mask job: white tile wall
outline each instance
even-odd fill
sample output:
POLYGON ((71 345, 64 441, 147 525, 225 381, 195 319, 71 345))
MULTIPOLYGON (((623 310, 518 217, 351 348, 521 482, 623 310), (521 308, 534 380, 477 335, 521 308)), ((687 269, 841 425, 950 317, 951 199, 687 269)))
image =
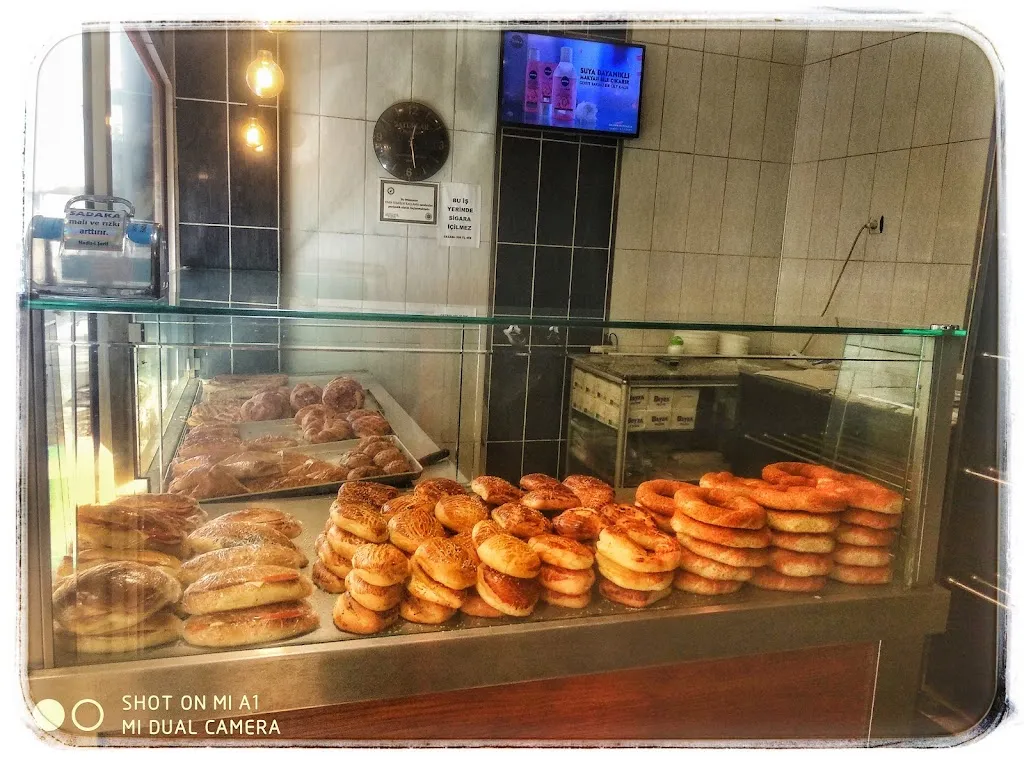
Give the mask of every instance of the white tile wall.
POLYGON ((654 206, 652 249, 678 251, 680 244, 686 241, 687 220, 694 156, 690 154, 667 152, 658 153, 657 181, 654 206))
POLYGON ((739 57, 751 58, 763 61, 771 61, 774 38, 774 30, 745 29, 740 32, 739 57))
POLYGON ((808 244, 808 259, 836 259, 836 242, 846 160, 842 159, 819 161, 816 178, 808 244))
MULTIPOLYGON (((663 103, 663 114, 661 130, 660 150, 690 152, 694 150, 703 60, 702 54, 689 49, 669 48, 667 59, 667 69, 664 83, 665 93, 662 97, 663 103)), ((650 88, 644 95, 645 100, 658 100, 658 94, 650 88)))
POLYGON ((413 31, 408 29, 399 30, 375 30, 368 37, 366 65, 366 78, 365 119, 374 121, 389 106, 395 102, 411 98, 412 82, 413 31))
POLYGON ((619 187, 619 199, 616 230, 616 243, 619 248, 650 250, 658 164, 658 153, 653 151, 625 148, 622 153, 619 187))
POLYGON ((770 64, 765 61, 759 61, 740 58, 737 65, 735 95, 731 120, 731 132, 727 155, 732 158, 761 159, 769 84, 770 64))
POLYGON ((947 143, 949 139, 949 126, 952 113, 962 37, 945 33, 926 33, 916 115, 911 143, 914 147, 947 143))
POLYGON ((748 256, 751 251, 759 178, 760 162, 740 159, 728 159, 727 174, 722 216, 722 224, 718 253, 748 256))
POLYGON ((759 172, 758 189, 751 246, 751 254, 755 256, 778 258, 782 250, 786 208, 786 199, 789 181, 790 166, 788 164, 761 162, 759 172))
POLYGON ((950 141, 960 141, 972 139, 988 139, 992 130, 992 120, 995 90, 992 65, 978 45, 966 39, 962 44, 950 131, 950 141))
POLYGON ((411 94, 413 99, 426 104, 436 110, 450 128, 454 123, 456 63, 456 42, 457 32, 455 28, 439 29, 417 29, 412 31, 412 83, 411 94))
MULTIPOLYGON (((330 30, 320 33, 320 64, 319 75, 320 109, 312 112, 326 116, 363 119, 366 115, 368 35, 367 31, 338 31, 330 30)), ((289 74, 289 84, 294 80, 289 74)))
POLYGON ((804 67, 794 142, 793 162, 798 163, 818 159, 821 142, 821 133, 828 87, 829 73, 829 59, 804 67))
POLYGON ((881 116, 881 126, 878 147, 879 152, 909 147, 912 139, 925 40, 925 35, 919 33, 898 39, 892 43, 889 71, 881 116))
POLYGON ((705 52, 701 77, 699 103, 696 132, 695 153, 722 156, 728 156, 730 131, 737 72, 737 57, 705 52))
POLYGON ((823 122, 819 157, 823 159, 844 157, 847 153, 859 59, 859 51, 835 57, 831 63, 823 122))
POLYGON ((764 128, 764 137, 761 158, 768 161, 790 163, 793 158, 794 129, 797 116, 801 85, 801 67, 777 63, 770 64, 769 89, 764 128))
POLYGON ((717 251, 722 224, 722 217, 728 160, 726 158, 697 155, 694 159, 686 230, 685 251, 691 253, 711 253, 717 251))
POLYGON ((931 262, 935 238, 940 197, 943 187, 943 176, 947 151, 946 143, 933 146, 912 149, 910 154, 904 207, 902 216, 900 237, 897 249, 897 260, 901 262, 931 262))
POLYGON ((848 153, 853 155, 877 151, 880 126, 891 52, 891 42, 878 45, 872 46, 861 51, 849 134, 848 153))

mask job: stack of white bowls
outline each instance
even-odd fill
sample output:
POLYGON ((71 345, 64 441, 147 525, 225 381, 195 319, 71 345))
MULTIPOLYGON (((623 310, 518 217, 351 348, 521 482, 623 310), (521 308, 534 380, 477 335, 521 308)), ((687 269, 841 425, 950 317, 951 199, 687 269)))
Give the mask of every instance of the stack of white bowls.
POLYGON ((715 355, 718 351, 720 332, 697 330, 677 330, 672 333, 683 340, 684 354, 689 355, 715 355))
POLYGON ((740 356, 747 355, 749 351, 750 337, 742 335, 729 333, 721 333, 719 338, 717 351, 719 355, 732 356, 740 356))

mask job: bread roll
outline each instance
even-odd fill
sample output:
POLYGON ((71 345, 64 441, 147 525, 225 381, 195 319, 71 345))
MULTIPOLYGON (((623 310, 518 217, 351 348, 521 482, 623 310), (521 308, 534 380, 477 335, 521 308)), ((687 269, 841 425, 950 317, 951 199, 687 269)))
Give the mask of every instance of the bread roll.
POLYGON ((368 542, 357 536, 341 529, 332 523, 327 528, 324 535, 329 546, 340 556, 350 561, 357 548, 368 542))
POLYGON ((394 487, 366 480, 357 480, 344 483, 338 491, 337 500, 341 502, 359 502, 369 504, 379 509, 388 501, 400 495, 400 491, 394 487))
POLYGON ((540 593, 540 600, 547 604, 563 608, 580 609, 587 607, 591 601, 591 593, 589 589, 579 594, 571 595, 562 593, 546 588, 542 587, 540 593))
POLYGON ((673 587, 681 591, 703 595, 718 595, 734 593, 743 587, 744 581, 732 580, 719 580, 708 578, 690 571, 680 570, 676 574, 673 580, 673 587))
POLYGON ((449 539, 441 538, 432 538, 422 543, 416 550, 413 557, 416 561, 431 578, 452 589, 460 590, 472 586, 476 580, 476 564, 464 547, 449 539))
POLYGON ((597 543, 597 551, 626 569, 647 573, 655 573, 671 571, 678 566, 681 555, 681 546, 675 538, 655 529, 639 524, 622 523, 603 529, 597 543))
POLYGON ((382 543, 388 540, 388 532, 387 525, 375 506, 367 503, 353 502, 340 502, 336 500, 331 505, 329 512, 332 520, 336 526, 366 541, 376 543, 382 543))
POLYGON ((292 540, 301 534, 302 524, 292 515, 272 507, 246 507, 246 508, 224 514, 216 519, 222 522, 231 522, 264 525, 277 531, 292 540))
POLYGON ((299 600, 313 593, 313 584, 296 569, 270 565, 249 565, 236 567, 202 576, 185 590, 181 603, 183 610, 191 614, 204 614, 253 607, 278 602, 299 600))
POLYGON ((505 616, 502 612, 491 607, 487 602, 482 599, 473 586, 467 593, 464 601, 460 606, 458 610, 465 615, 483 618, 499 618, 505 616))
POLYGON ((596 509, 604 524, 602 527, 606 527, 624 522, 640 523, 656 527, 651 513, 636 506, 614 503, 607 503, 596 509))
POLYGON ((528 544, 542 562, 563 568, 576 570, 590 568, 594 562, 593 552, 583 545, 571 539, 551 534, 542 534, 529 539, 528 544))
POLYGON ((315 551, 320 564, 340 579, 344 579, 352 569, 351 563, 350 559, 344 557, 335 552, 328 542, 325 534, 320 534, 317 538, 315 544, 315 551))
POLYGON ((274 545, 294 549, 294 545, 289 538, 274 529, 259 525, 233 522, 216 519, 191 532, 185 541, 192 552, 203 553, 223 548, 247 545, 274 545))
POLYGON ((283 602, 249 608, 192 616, 185 621, 182 630, 183 639, 191 645, 205 647, 228 647, 281 641, 313 631, 320 626, 319 615, 305 600, 283 602))
POLYGON ((488 518, 489 514, 488 508, 478 496, 462 493, 457 495, 443 496, 436 502, 433 512, 439 522, 447 528, 457 533, 471 531, 477 523, 488 518))
POLYGON ((491 519, 487 519, 480 522, 475 525, 471 533, 471 538, 475 547, 478 549, 481 544, 488 538, 495 535, 505 533, 504 529, 491 519))
POLYGON ((579 541, 595 541, 606 524, 594 509, 585 507, 575 507, 561 513, 552 520, 554 530, 558 534, 567 538, 579 541))
POLYGON ((471 489, 489 505, 496 506, 507 503, 517 501, 523 497, 523 491, 501 478, 493 476, 479 476, 471 482, 471 489))
POLYGON ((524 617, 531 614, 539 597, 539 586, 536 581, 509 576, 482 563, 478 568, 478 576, 476 586, 479 596, 493 608, 506 615, 524 617))
POLYGON ((423 600, 413 595, 408 595, 402 601, 399 608, 399 612, 403 619, 416 623, 430 625, 440 625, 455 615, 456 609, 423 600))
MULTIPOLYGON (((482 563, 499 572, 519 579, 531 579, 538 575, 540 567, 540 559, 526 543, 506 533, 490 536, 478 545, 477 553, 482 563)), ((494 608, 502 609, 492 603, 494 608)), ((486 599, 486 595, 480 595, 486 599)))
POLYGON ((363 635, 378 633, 390 627, 399 618, 399 609, 396 607, 385 613, 377 613, 366 608, 353 599, 348 592, 340 594, 333 608, 333 619, 336 626, 340 631, 363 635))
POLYGON ((346 591, 346 582, 344 577, 340 577, 326 567, 322 561, 318 560, 314 562, 311 572, 311 580, 316 587, 325 592, 332 594, 339 594, 346 591))
POLYGON ((507 533, 518 537, 527 538, 550 532, 552 528, 551 521, 538 511, 520 503, 512 502, 500 506, 491 511, 491 516, 507 533))
POLYGON ((308 563, 307 557, 296 549, 272 544, 250 544, 214 550, 193 557, 181 566, 180 577, 182 584, 187 586, 205 575, 244 565, 274 565, 296 569, 305 567, 308 563))
POLYGON ((403 582, 408 575, 409 569, 408 559, 402 551, 390 544, 378 544, 368 543, 358 547, 353 554, 351 560, 353 569, 357 575, 372 585, 387 587, 403 582))
POLYGON ((596 508, 603 504, 612 502, 614 498, 614 488, 598 478, 585 475, 570 475, 564 479, 562 484, 580 499, 582 506, 596 508))
POLYGON ((570 595, 578 595, 589 592, 596 578, 592 568, 580 569, 568 569, 546 563, 542 563, 538 577, 538 582, 540 586, 549 590, 570 595))
POLYGON ((105 654, 128 653, 176 641, 181 636, 181 620, 169 610, 163 610, 145 619, 141 623, 110 633, 91 635, 78 635, 59 630, 55 634, 55 638, 62 646, 81 654, 105 654))
POLYGON ((544 488, 565 488, 558 479, 543 473, 530 473, 522 476, 519 482, 519 486, 527 492, 537 490, 544 488))
POLYGON ((467 590, 454 590, 435 580, 425 572, 414 557, 410 562, 411 577, 406 585, 409 594, 413 595, 423 600, 453 608, 460 608, 466 599, 467 595, 467 590))
POLYGON ((57 577, 64 578, 72 575, 77 571, 81 571, 96 565, 108 562, 131 561, 157 568, 176 578, 180 576, 181 562, 178 558, 158 551, 133 549, 104 548, 81 550, 77 552, 77 562, 70 556, 65 556, 57 570, 57 577))
POLYGON ((655 591, 640 591, 624 588, 603 577, 599 582, 599 592, 608 600, 633 608, 646 608, 671 594, 671 587, 655 591))
POLYGON ((61 582, 54 591, 52 598, 53 618, 66 630, 76 634, 110 634, 139 623, 169 605, 176 603, 181 596, 181 587, 177 580, 159 569, 129 561, 102 563, 78 572, 61 582))
POLYGON ((376 612, 385 612, 395 607, 401 602, 404 592, 403 584, 397 584, 385 587, 370 584, 358 575, 359 571, 354 569, 344 578, 344 584, 352 598, 361 605, 376 612))
POLYGON ((417 496, 414 494, 406 494, 408 495, 399 496, 386 502, 380 509, 380 515, 387 523, 396 515, 401 512, 412 510, 428 514, 433 518, 434 505, 421 496, 417 496))
POLYGON ((668 588, 672 585, 673 571, 669 571, 657 573, 641 573, 625 568, 598 551, 596 555, 597 567, 603 577, 618 586, 633 591, 660 591, 668 588))
POLYGON ((423 508, 409 508, 398 513, 388 521, 387 526, 391 543, 405 552, 411 554, 424 542, 430 539, 444 536, 444 529, 431 512, 423 508))
POLYGON ((579 498, 573 493, 563 486, 540 489, 526 493, 519 501, 522 505, 535 510, 560 512, 574 507, 583 506, 579 498))
POLYGON ((454 480, 443 478, 430 478, 432 479, 423 480, 416 484, 413 491, 414 495, 422 496, 436 504, 441 497, 448 495, 453 495, 466 494, 467 492, 460 483, 454 480))

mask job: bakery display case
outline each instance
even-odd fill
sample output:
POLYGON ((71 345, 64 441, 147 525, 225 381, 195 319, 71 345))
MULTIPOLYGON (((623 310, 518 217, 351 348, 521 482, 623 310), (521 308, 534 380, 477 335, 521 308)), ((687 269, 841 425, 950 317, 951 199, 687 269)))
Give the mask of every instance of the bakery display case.
MULTIPOLYGON (((626 416, 637 389, 688 395, 695 420, 648 442, 626 431, 628 451, 640 457, 624 476, 639 482, 600 484, 618 504, 643 503, 639 490, 652 481, 696 480, 725 471, 755 477, 770 462, 809 462, 868 477, 899 500, 899 527, 885 532, 892 572, 886 584, 866 585, 829 580, 809 593, 787 593, 748 584, 730 594, 710 595, 669 588, 644 610, 588 583, 580 608, 540 602, 520 616, 489 617, 450 610, 438 624, 400 618, 355 630, 339 612, 341 579, 321 572, 333 549, 324 541, 347 483, 369 480, 397 489, 384 497, 412 502, 424 481, 455 484, 449 490, 480 494, 478 521, 503 500, 476 483, 490 474, 484 440, 491 330, 508 326, 510 318, 454 314, 325 312, 284 306, 252 308, 194 299, 155 304, 26 296, 21 317, 38 332, 26 373, 47 384, 31 391, 24 526, 27 557, 29 686, 32 697, 91 698, 113 713, 127 691, 187 691, 196 696, 243 690, 259 697, 263 714, 712 658, 927 635, 942 630, 948 595, 934 583, 938 510, 963 332, 955 329, 747 327, 746 332, 795 339, 812 332, 841 338, 842 356, 800 363, 766 351, 737 356, 680 357, 661 380, 650 374, 664 364, 643 354, 584 354, 563 347, 570 451, 557 474, 602 476, 601 466, 580 462, 576 441, 589 457, 614 440, 586 436, 608 426, 578 405, 582 371, 606 381, 621 370, 619 412, 626 416), (253 515, 252 508, 277 510, 295 538, 275 538, 301 576, 259 615, 293 627, 287 632, 215 631, 189 611, 189 585, 206 573, 192 558, 255 543, 225 535, 221 527, 253 515), (151 640, 124 645, 78 630, 75 595, 92 594, 86 576, 109 565, 115 548, 134 550, 133 563, 177 574, 176 587, 158 587, 151 640), (357 418, 304 430, 295 415, 334 396, 357 418), (119 405, 101 396, 104 366, 129 365, 132 402, 119 405), (195 519, 179 528, 119 516, 134 504, 195 519), (355 455, 368 440, 383 440, 403 465, 387 468, 355 455), (217 372, 218 361, 256 353, 266 366, 247 374, 217 372), (747 379, 785 387, 791 399, 774 406, 747 379), (380 677, 381 665, 418 666, 418 676, 380 677), (567 657, 553 648, 589 649, 567 657), (683 455, 682 471, 666 463, 683 455), (574 419, 591 422, 577 434, 574 419)), ((106 738, 138 736, 116 716, 97 729, 106 738)), ((877 729, 902 706, 897 698, 876 701, 877 729)), ((188 718, 178 701, 163 718, 188 718)), ((503 477, 514 491, 520 477, 503 477)))

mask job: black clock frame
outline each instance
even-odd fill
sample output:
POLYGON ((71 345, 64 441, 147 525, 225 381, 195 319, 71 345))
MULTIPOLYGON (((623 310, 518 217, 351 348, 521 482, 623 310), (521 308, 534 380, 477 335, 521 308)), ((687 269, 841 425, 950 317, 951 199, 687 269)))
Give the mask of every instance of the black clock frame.
POLYGON ((405 181, 422 181, 435 175, 446 163, 452 147, 448 130, 440 116, 434 109, 422 103, 408 100, 394 103, 382 112, 374 126, 372 143, 375 154, 382 167, 395 178, 405 181))

